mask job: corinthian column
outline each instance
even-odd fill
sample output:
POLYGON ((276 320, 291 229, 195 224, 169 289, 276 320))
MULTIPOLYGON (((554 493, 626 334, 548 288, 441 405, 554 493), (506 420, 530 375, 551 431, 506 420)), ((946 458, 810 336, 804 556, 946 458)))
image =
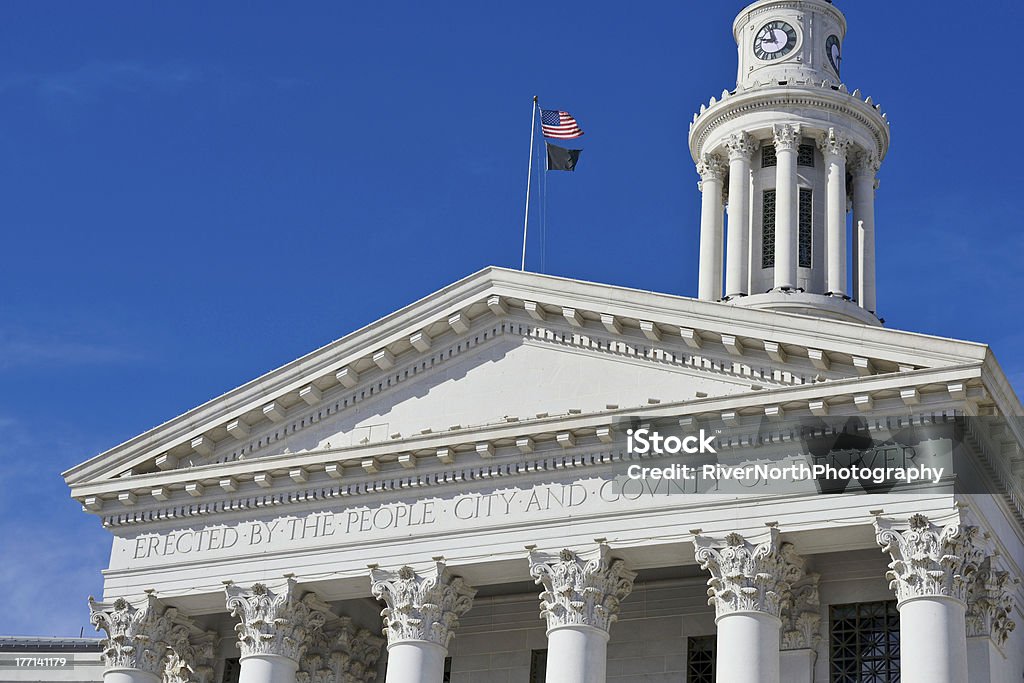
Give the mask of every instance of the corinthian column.
POLYGON ((803 565, 791 562, 795 555, 790 547, 784 549, 780 543, 778 529, 770 528, 768 541, 755 545, 736 533, 728 534, 723 545, 700 535, 694 538, 696 559, 704 570, 712 573, 708 583, 709 603, 716 607, 717 640, 716 679, 732 683, 780 683, 780 618, 783 600, 789 592, 791 585, 803 576, 803 565))
POLYGON ((723 184, 728 167, 718 154, 708 154, 701 157, 697 166, 697 170, 701 177, 699 188, 702 194, 702 208, 700 238, 699 271, 699 286, 698 297, 703 300, 717 301, 722 298, 723 226, 723 184))
POLYGON ((530 573, 544 590, 540 595, 542 616, 547 620, 548 650, 546 680, 562 683, 605 683, 607 667, 607 645, 611 624, 617 620, 620 602, 630 593, 636 574, 626 568, 624 562, 610 557, 610 547, 600 543, 594 551, 582 554, 566 549, 556 556, 529 549, 530 573))
POLYGON ((441 683, 444 671, 444 662, 449 644, 461 616, 470 610, 475 592, 461 577, 452 576, 443 562, 439 561, 424 575, 407 566, 393 572, 371 567, 371 590, 374 597, 385 602, 386 607, 382 612, 388 643, 388 657, 386 683, 441 683))
POLYGON ((851 168, 853 183, 853 222, 858 256, 857 260, 858 270, 854 275, 858 283, 857 289, 860 306, 873 313, 877 311, 875 256, 875 192, 877 185, 876 175, 879 168, 879 162, 876 155, 861 150, 854 159, 851 168))
POLYGON ((311 592, 300 598, 296 582, 289 578, 281 591, 275 592, 263 584, 256 583, 249 590, 230 583, 226 586, 227 608, 239 621, 235 628, 241 653, 239 683, 294 683, 300 660, 307 646, 307 637, 323 626, 327 618, 326 607, 311 592))
POLYGON ((978 531, 976 527, 953 524, 942 527, 934 525, 922 514, 911 516, 907 529, 897 529, 894 523, 878 518, 875 523, 877 542, 892 559, 886 576, 897 597, 900 614, 900 652, 901 680, 905 683, 968 683, 966 642, 965 607, 968 593, 983 559, 983 552, 978 545, 978 531))
POLYGON ((747 133, 739 133, 731 136, 726 143, 729 150, 729 181, 728 236, 726 281, 726 296, 731 298, 748 294, 749 274, 750 191, 751 160, 760 143, 747 133))
POLYGON ((798 149, 802 135, 800 125, 776 125, 773 130, 777 161, 776 172, 776 211, 774 285, 776 289, 792 289, 797 287, 798 247, 798 200, 797 163, 798 149))
POLYGON ((1013 619, 1014 603, 1012 592, 1016 587, 1017 581, 1011 579, 1008 572, 997 570, 993 565, 995 556, 988 556, 974 576, 968 595, 966 618, 968 666, 969 681, 986 681, 995 680, 998 671, 997 666, 1002 657, 1002 651, 1011 633, 1017 627, 1013 619))
POLYGON ((820 137, 818 143, 824 157, 827 176, 827 195, 826 210, 827 222, 826 239, 827 289, 833 296, 844 296, 847 292, 847 260, 846 207, 846 168, 847 152, 850 142, 846 136, 831 128, 820 137))
POLYGON ((109 603, 96 602, 91 596, 89 602, 91 614, 90 621, 98 631, 103 630, 107 636, 102 645, 105 664, 104 683, 160 683, 167 657, 168 642, 177 612, 175 608, 165 608, 150 591, 138 607, 121 598, 109 603))

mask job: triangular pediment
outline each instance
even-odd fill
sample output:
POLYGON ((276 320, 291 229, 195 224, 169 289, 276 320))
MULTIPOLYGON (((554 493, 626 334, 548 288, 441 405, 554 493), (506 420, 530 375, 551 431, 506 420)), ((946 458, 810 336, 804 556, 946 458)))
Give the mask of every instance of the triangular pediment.
POLYGON ((577 415, 733 397, 759 397, 790 388, 982 363, 988 355, 984 346, 847 323, 753 310, 659 294, 490 268, 474 275, 127 442, 65 473, 71 487, 157 472, 270 456, 402 441, 429 433, 469 430, 504 421, 537 419, 552 415, 577 415))

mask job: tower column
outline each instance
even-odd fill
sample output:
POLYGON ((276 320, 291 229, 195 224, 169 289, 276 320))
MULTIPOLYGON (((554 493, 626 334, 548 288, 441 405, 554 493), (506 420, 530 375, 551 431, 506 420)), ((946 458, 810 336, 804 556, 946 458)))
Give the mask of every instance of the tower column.
POLYGON ((901 680, 907 683, 968 683, 966 619, 966 602, 972 579, 982 564, 984 552, 978 545, 978 528, 953 524, 942 527, 934 525, 922 514, 911 516, 907 530, 898 530, 890 521, 879 519, 875 522, 877 542, 891 558, 887 577, 896 594, 900 616, 900 662, 901 680))
POLYGON ((853 182, 853 220, 855 239, 857 243, 857 271, 855 275, 860 306, 873 313, 877 311, 875 272, 875 192, 877 185, 876 176, 879 166, 878 158, 872 153, 860 151, 851 167, 853 182))
POLYGON ((702 213, 701 217, 698 298, 703 300, 716 301, 722 298, 723 237, 723 186, 728 167, 718 154, 707 154, 702 157, 697 166, 697 170, 701 177, 698 187, 702 193, 702 213))
POLYGON ((372 595, 385 602, 386 608, 382 612, 388 643, 388 655, 386 683, 441 683, 444 676, 444 664, 450 642, 458 625, 460 617, 470 609, 476 592, 460 577, 452 576, 443 561, 438 560, 428 573, 421 574, 406 566, 396 571, 388 571, 371 566, 372 595))
POLYGON ((827 258, 827 290, 834 296, 844 296, 848 291, 846 215, 846 161, 849 138, 831 128, 820 137, 818 143, 824 157, 827 176, 827 198, 826 207, 827 227, 826 236, 827 258))
POLYGON ((739 133, 731 136, 726 144, 729 150, 729 183, 728 234, 726 280, 726 296, 730 298, 749 294, 749 284, 750 179, 752 155, 758 147, 758 141, 747 133, 739 133))
POLYGON ((774 126, 774 141, 777 159, 774 285, 775 289, 795 289, 797 285, 798 225, 798 199, 797 166, 798 147, 801 139, 801 129, 799 125, 784 125, 774 126))

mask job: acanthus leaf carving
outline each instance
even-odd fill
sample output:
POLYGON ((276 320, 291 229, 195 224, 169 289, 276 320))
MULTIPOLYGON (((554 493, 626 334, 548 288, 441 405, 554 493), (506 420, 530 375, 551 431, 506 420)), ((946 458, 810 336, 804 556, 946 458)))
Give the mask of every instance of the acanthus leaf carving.
POLYGON ((306 651, 301 659, 297 679, 297 683, 362 683, 376 679, 377 664, 385 641, 364 628, 356 628, 349 617, 341 617, 336 624, 330 623, 308 638, 306 651))
POLYGON ((699 188, 703 191, 703 183, 715 181, 723 182, 728 173, 728 164, 722 157, 717 154, 703 154, 698 161, 697 166, 697 172, 701 176, 701 180, 698 184, 699 188))
POLYGON ((798 124, 782 124, 773 126, 773 139, 776 152, 783 151, 793 151, 797 149, 802 139, 802 127, 798 124))
POLYGON ((611 558, 609 545, 599 544, 596 553, 585 556, 565 548, 556 556, 531 550, 529 556, 531 566, 530 572, 538 585, 542 585, 544 590, 540 595, 542 617, 546 618, 548 629, 573 625, 591 626, 608 632, 613 622, 617 620, 620 603, 631 593, 636 573, 627 569, 623 560, 611 558))
POLYGON ((217 641, 217 634, 213 632, 202 632, 189 622, 174 627, 170 632, 166 664, 164 668, 163 683, 212 683, 214 674, 215 645, 217 641))
POLYGON ((846 159, 851 142, 850 137, 830 127, 828 130, 820 135, 818 139, 818 146, 825 157, 831 156, 846 159))
POLYGON ((248 589, 232 584, 226 585, 227 608, 239 621, 235 628, 242 657, 257 655, 277 655, 300 661, 305 650, 307 637, 323 626, 327 617, 324 606, 311 592, 299 599, 297 585, 294 579, 288 578, 283 589, 276 593, 264 584, 258 583, 248 589))
POLYGON ((103 630, 108 635, 102 644, 104 658, 107 668, 135 669, 159 676, 162 674, 167 655, 168 642, 177 612, 176 608, 165 607, 152 592, 148 592, 139 607, 120 597, 110 603, 101 603, 89 597, 90 622, 98 631, 103 630))
POLYGON ((745 160, 750 161, 755 151, 759 148, 760 144, 758 140, 748 133, 744 132, 741 132, 730 135, 727 139, 725 143, 729 151, 729 156, 730 160, 745 160))
POLYGON ((997 570, 993 566, 993 557, 989 556, 983 562, 976 574, 968 592, 966 619, 967 633, 969 637, 989 637, 1001 648, 1017 626, 1012 617, 1015 603, 1011 589, 1016 587, 1018 580, 1011 580, 1009 572, 997 570))
POLYGON ((715 606, 718 617, 737 612, 762 612, 780 619, 783 600, 789 592, 791 586, 804 575, 804 565, 788 543, 785 554, 779 542, 779 530, 773 527, 768 540, 755 545, 736 532, 726 535, 724 546, 704 536, 695 536, 694 541, 696 558, 702 569, 711 573, 708 583, 709 604, 715 606))
POLYGON ((375 567, 371 568, 371 589, 373 596, 387 605, 381 612, 384 623, 384 632, 390 644, 410 640, 429 641, 447 648, 458 625, 459 618, 470 609, 476 592, 465 580, 450 573, 443 562, 438 561, 427 575, 419 574, 409 566, 405 566, 396 571, 388 571, 375 567))
POLYGON ((949 524, 941 527, 931 523, 925 515, 917 514, 909 517, 907 529, 898 530, 892 522, 879 518, 875 520, 876 539, 884 552, 890 555, 891 559, 886 577, 900 602, 918 597, 948 597, 966 603, 971 585, 983 561, 984 552, 979 543, 979 531, 977 527, 958 524, 949 524))

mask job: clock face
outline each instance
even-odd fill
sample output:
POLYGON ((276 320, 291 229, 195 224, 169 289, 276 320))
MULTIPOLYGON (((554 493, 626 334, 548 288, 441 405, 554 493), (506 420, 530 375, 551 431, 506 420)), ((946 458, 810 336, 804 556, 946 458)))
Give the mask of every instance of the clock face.
POLYGON ((832 35, 828 37, 826 44, 826 51, 830 62, 837 75, 840 75, 841 58, 841 48, 838 36, 832 35))
POLYGON ((790 24, 779 20, 770 22, 761 28, 755 36, 753 48, 756 57, 763 61, 776 60, 788 54, 795 48, 797 41, 797 32, 790 24))

